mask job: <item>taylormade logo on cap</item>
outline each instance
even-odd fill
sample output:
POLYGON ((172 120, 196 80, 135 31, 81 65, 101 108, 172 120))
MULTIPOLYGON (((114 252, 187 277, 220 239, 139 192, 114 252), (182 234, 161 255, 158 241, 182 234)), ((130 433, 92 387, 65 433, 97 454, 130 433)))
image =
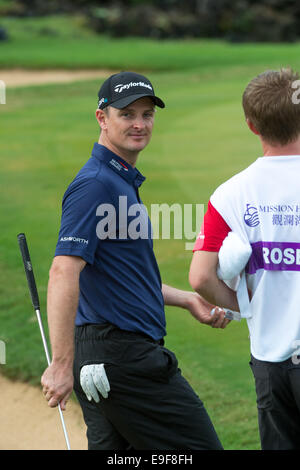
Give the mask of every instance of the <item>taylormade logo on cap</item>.
POLYGON ((127 90, 132 87, 144 87, 150 89, 152 92, 152 88, 149 84, 142 82, 131 82, 127 84, 119 84, 115 86, 114 91, 118 93, 120 93, 124 90, 127 90))
POLYGON ((114 107, 118 109, 122 109, 138 99, 144 97, 150 97, 156 106, 164 108, 165 104, 159 97, 155 96, 153 87, 148 78, 140 74, 133 72, 120 72, 109 77, 102 85, 98 93, 98 108, 104 109, 109 106, 114 107))

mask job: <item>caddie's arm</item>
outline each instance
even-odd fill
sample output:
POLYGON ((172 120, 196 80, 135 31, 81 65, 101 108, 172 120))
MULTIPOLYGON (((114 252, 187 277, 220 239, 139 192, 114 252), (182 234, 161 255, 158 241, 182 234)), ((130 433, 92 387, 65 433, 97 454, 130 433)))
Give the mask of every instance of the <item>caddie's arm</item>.
POLYGON ((215 313, 211 316, 211 311, 216 305, 208 302, 200 295, 196 292, 181 290, 165 284, 162 284, 162 292, 165 305, 180 307, 187 310, 201 323, 208 324, 215 328, 225 328, 229 322, 229 320, 225 318, 225 313, 223 309, 217 308, 215 309, 215 313))
POLYGON ((217 277, 218 256, 218 252, 198 251, 194 251, 189 274, 189 280, 191 287, 209 302, 234 311, 239 311, 239 307, 235 291, 231 289, 221 280, 217 277))
POLYGON ((66 403, 73 389, 73 369, 74 347, 74 326, 79 297, 79 276, 86 263, 82 258, 75 256, 56 256, 53 261, 49 275, 47 302, 47 312, 51 346, 52 352, 52 361, 49 367, 45 371, 41 379, 44 394, 50 407, 55 407, 60 402, 61 408, 65 409, 66 403))

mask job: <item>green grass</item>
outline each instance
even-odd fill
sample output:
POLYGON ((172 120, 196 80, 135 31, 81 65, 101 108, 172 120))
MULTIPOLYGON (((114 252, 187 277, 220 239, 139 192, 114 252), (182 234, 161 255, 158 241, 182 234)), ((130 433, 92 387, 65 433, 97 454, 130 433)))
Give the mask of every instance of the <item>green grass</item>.
MULTIPOLYGON (((15 34, 11 26, 11 42, 0 44, 0 66, 52 67, 56 66, 152 69, 150 76, 158 93, 166 102, 166 109, 157 111, 153 140, 140 156, 138 167, 147 178, 141 190, 142 199, 148 208, 155 203, 207 204, 210 195, 219 184, 248 165, 261 154, 259 142, 247 131, 241 107, 241 94, 249 79, 266 68, 289 65, 297 69, 300 64, 299 45, 230 45, 212 41, 160 42, 137 40, 112 41, 78 29, 78 37, 73 37, 74 24, 58 23, 59 34, 40 37, 40 28, 54 24, 51 19, 24 21, 1 19, 2 25, 15 25, 15 34)), ((66 187, 90 155, 93 143, 98 139, 99 128, 94 116, 100 80, 75 83, 7 89, 6 105, 0 105, 0 212, 2 223, 0 234, 0 339, 6 342, 7 364, 0 367, 6 375, 37 384, 46 365, 37 322, 31 304, 17 242, 17 233, 26 232, 41 301, 41 310, 46 328, 46 292, 49 268, 53 257, 60 221, 61 200, 66 187)), ((184 310, 166 307, 167 329, 166 346, 176 352, 183 373, 204 402, 226 449, 259 449, 254 384, 249 365, 249 343, 246 323, 232 324, 224 330, 215 330, 200 324, 184 310)), ((188 274, 192 253, 185 250, 185 240, 153 240, 163 282, 182 289, 189 289, 188 274)))
POLYGON ((243 44, 237 45, 215 40, 185 40, 181 41, 169 40, 158 41, 138 38, 114 39, 98 35, 91 31, 81 16, 67 17, 62 15, 38 18, 0 18, 0 24, 7 29, 10 40, 0 42, 0 68, 11 67, 42 68, 103 68, 118 69, 161 70, 168 71, 197 69, 201 68, 201 72, 213 70, 217 73, 227 67, 239 67, 257 66, 264 69, 266 65, 273 67, 277 67, 284 63, 290 65, 294 63, 299 64, 299 57, 300 47, 299 43, 291 44, 259 44, 243 44))

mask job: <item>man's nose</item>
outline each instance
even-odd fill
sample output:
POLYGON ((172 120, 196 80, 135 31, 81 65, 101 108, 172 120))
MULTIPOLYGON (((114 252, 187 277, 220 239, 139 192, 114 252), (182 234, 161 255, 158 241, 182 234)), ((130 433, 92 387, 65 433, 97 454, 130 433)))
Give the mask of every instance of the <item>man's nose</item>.
POLYGON ((143 129, 145 127, 145 123, 143 118, 141 117, 136 117, 134 121, 133 126, 136 129, 143 129))

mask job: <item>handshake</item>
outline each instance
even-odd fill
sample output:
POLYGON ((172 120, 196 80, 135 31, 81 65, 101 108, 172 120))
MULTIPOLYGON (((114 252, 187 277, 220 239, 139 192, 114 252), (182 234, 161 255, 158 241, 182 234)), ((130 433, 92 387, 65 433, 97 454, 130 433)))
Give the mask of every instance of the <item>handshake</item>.
POLYGON ((100 392, 103 398, 107 398, 110 387, 108 379, 105 371, 104 364, 93 364, 89 365, 86 365, 81 368, 80 377, 80 382, 81 386, 89 401, 93 399, 97 404, 100 400, 98 392, 100 392))

